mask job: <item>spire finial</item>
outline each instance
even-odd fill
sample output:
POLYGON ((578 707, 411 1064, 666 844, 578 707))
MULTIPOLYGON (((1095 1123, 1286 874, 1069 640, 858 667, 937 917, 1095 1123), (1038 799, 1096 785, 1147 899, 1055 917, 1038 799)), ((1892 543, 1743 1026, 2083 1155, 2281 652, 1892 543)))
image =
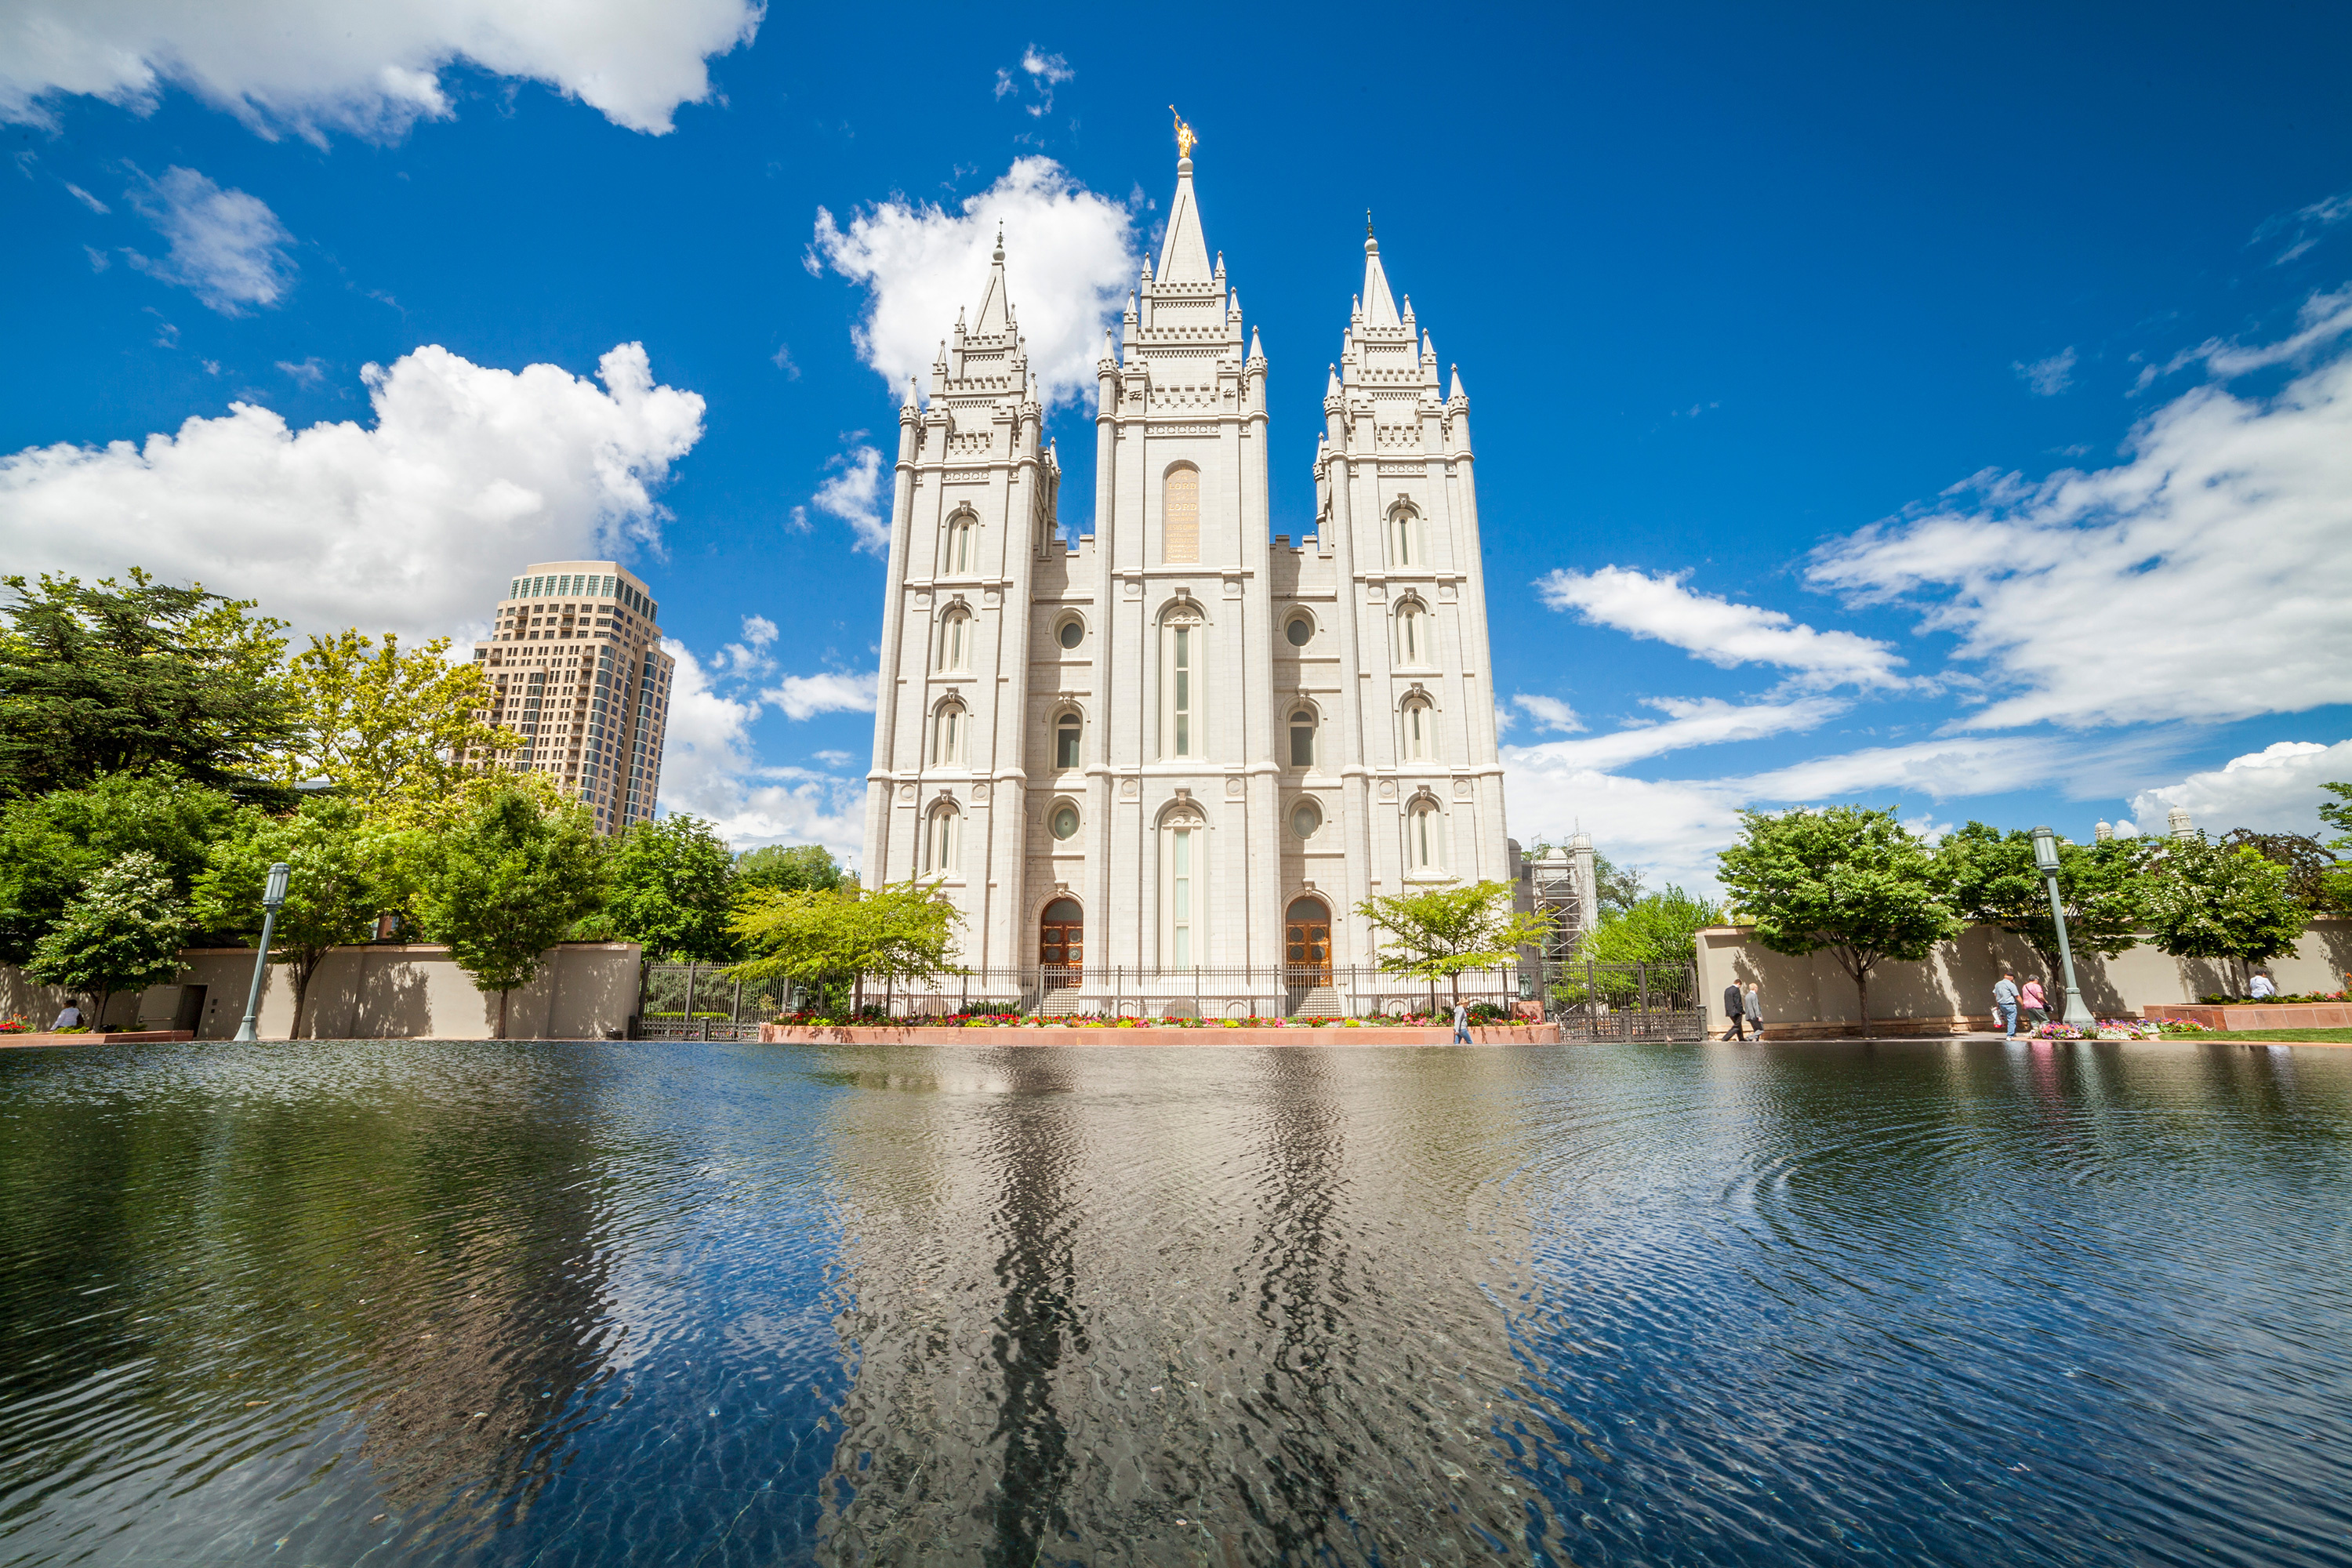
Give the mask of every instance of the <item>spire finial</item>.
POLYGON ((1199 139, 1171 103, 1170 107, 1171 115, 1175 116, 1174 131, 1181 159, 1190 161, 1192 150, 1199 139))
POLYGON ((1003 226, 1001 219, 997 230, 992 259, 1000 263, 1004 259, 1003 242, 1003 226))
POLYGON ((1367 221, 1367 237, 1368 240, 1375 238, 1371 209, 1368 207, 1366 216, 1367 221))

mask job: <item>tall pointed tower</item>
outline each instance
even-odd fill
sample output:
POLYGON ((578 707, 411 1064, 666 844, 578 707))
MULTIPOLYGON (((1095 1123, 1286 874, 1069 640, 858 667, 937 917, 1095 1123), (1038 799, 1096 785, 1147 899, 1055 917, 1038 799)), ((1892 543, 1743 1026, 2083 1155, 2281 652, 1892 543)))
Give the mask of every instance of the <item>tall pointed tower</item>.
POLYGON ((863 876, 867 884, 937 876, 965 918, 961 946, 965 963, 999 965, 1021 963, 1014 938, 1030 773, 1025 752, 1032 666, 1031 598, 1041 563, 1062 552, 1055 523, 1059 472, 1051 447, 1042 445, 1042 411, 1008 292, 1001 233, 979 302, 969 321, 961 314, 934 366, 927 401, 911 381, 901 406, 863 876))
MULTIPOLYGON (((1443 395, 1434 345, 1418 328, 1409 296, 1400 311, 1368 221, 1364 281, 1326 386, 1324 437, 1315 461, 1318 531, 1315 549, 1299 551, 1298 605, 1284 646, 1298 647, 1299 721, 1313 721, 1331 761, 1318 761, 1317 775, 1338 789, 1340 822, 1330 842, 1308 843, 1302 871, 1349 911, 1366 896, 1410 892, 1422 885, 1509 877, 1468 405, 1457 373, 1443 395)), ((1360 917, 1343 912, 1333 941, 1342 963, 1371 963, 1376 935, 1360 917)))
POLYGON ((1071 704, 1049 722, 1077 719, 1083 736, 1080 769, 1055 772, 1055 801, 1077 814, 1077 830, 1066 839, 1047 836, 1035 902, 1057 895, 1083 906, 1089 963, 1177 969, 1280 962, 1276 719, 1269 699, 1272 627, 1268 574, 1265 360, 1245 325, 1221 255, 1212 261, 1193 181, 1191 132, 1180 125, 1176 186, 1156 267, 1147 258, 1116 337, 1107 332, 1098 374, 1096 531, 1088 558, 1072 562, 1069 599, 1047 616, 1066 628, 1057 639, 1071 704))

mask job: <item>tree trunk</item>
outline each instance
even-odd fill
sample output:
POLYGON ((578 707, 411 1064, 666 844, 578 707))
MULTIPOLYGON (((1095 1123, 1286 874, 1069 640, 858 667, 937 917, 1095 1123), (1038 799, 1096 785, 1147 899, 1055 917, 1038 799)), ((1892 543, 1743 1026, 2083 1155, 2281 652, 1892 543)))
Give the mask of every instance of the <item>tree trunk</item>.
POLYGON ((315 967, 299 963, 289 965, 293 972, 295 985, 294 1012, 289 1037, 289 1040, 300 1039, 305 1001, 315 967))
POLYGON ((1867 978, 1869 971, 1867 966, 1857 968, 1854 973, 1856 982, 1862 1036, 1865 1040, 1871 1037, 1870 1017, 1867 1005, 1867 978))
POLYGON ((114 992, 110 989, 98 994, 95 1012, 83 1019, 84 1025, 93 1032, 101 1032, 104 1028, 105 1015, 114 992))
POLYGON ((508 1002, 510 992, 501 989, 498 1027, 496 1038, 502 1040, 507 1039, 508 1028, 508 1002))

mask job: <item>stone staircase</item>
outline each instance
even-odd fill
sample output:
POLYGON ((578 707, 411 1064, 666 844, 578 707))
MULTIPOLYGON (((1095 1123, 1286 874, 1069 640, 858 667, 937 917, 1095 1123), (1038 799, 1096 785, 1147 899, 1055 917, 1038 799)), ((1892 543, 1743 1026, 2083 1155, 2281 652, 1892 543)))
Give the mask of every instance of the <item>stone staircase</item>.
POLYGON ((1341 1013, 1341 1002, 1336 988, 1325 984, 1297 994, 1290 1007, 1290 1016, 1332 1017, 1341 1013))
POLYGON ((1090 1010, 1085 1004, 1078 986, 1049 988, 1043 993, 1038 1008, 1040 1016, 1061 1017, 1078 1016, 1090 1010))

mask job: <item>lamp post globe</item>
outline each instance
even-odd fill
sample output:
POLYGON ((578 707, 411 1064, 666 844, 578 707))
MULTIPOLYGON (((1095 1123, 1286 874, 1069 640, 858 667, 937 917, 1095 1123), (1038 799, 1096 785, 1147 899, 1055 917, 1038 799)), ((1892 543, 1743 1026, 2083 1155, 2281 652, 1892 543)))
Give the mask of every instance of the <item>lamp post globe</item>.
POLYGON ((2061 863, 2055 833, 2048 826, 2037 826, 2031 832, 2036 865, 2043 877, 2055 927, 2065 994, 2063 1022, 2090 1035, 2095 1035, 2095 1022, 2084 1001, 2073 962, 2058 879, 2061 863))
POLYGON ((286 862, 276 862, 268 869, 263 900, 265 918, 249 988, 247 1007, 235 1040, 242 1042, 257 1041, 257 1016, 258 1002, 278 911, 285 902, 291 869, 286 862))

